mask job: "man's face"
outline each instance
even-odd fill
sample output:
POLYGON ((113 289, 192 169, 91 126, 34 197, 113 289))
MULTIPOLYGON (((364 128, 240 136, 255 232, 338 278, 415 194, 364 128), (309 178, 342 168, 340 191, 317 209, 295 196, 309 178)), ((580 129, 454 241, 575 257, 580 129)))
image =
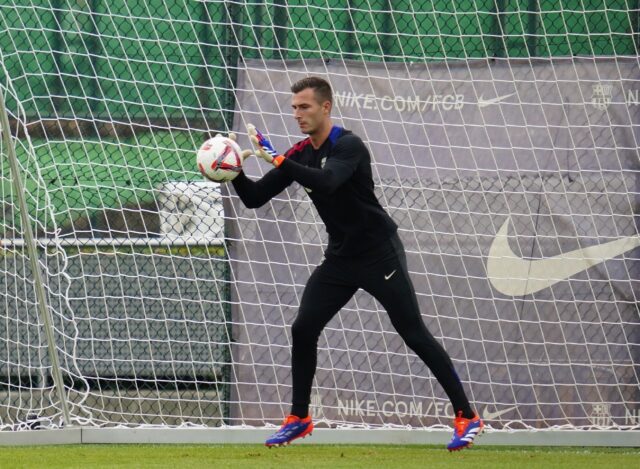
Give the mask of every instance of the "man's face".
POLYGON ((294 94, 292 100, 292 106, 295 118, 299 126, 302 133, 312 135, 321 128, 326 119, 329 119, 331 104, 328 100, 321 104, 316 99, 314 88, 307 88, 294 94))

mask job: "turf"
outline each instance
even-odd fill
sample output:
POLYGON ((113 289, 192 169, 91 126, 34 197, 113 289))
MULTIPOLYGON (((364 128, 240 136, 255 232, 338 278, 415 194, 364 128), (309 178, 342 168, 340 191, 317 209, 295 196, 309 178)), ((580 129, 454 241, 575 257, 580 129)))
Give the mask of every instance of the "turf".
POLYGON ((590 448, 562 447, 558 448, 477 446, 471 449, 455 453, 449 453, 441 447, 428 446, 374 445, 300 445, 283 448, 268 449, 260 445, 68 445, 62 446, 39 446, 7 447, 0 449, 0 468, 149 468, 214 467, 218 469, 227 468, 281 468, 285 467, 328 468, 433 468, 527 468, 605 468, 636 467, 640 456, 640 448, 590 448))

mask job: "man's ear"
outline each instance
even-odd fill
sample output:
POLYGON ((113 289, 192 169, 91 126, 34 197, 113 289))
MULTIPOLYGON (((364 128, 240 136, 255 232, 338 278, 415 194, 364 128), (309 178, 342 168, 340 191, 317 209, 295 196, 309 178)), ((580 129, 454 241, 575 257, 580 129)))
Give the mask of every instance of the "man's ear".
POLYGON ((323 110, 325 113, 326 114, 331 114, 332 104, 331 102, 327 100, 322 104, 323 110))

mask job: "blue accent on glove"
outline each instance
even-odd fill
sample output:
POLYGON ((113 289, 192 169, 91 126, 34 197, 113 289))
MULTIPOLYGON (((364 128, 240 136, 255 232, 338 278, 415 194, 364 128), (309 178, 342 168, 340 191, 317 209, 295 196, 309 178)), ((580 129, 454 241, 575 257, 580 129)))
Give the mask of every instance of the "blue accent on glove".
POLYGON ((271 156, 275 158, 279 154, 274 148, 270 141, 256 128, 256 135, 258 139, 258 143, 263 150, 271 156))

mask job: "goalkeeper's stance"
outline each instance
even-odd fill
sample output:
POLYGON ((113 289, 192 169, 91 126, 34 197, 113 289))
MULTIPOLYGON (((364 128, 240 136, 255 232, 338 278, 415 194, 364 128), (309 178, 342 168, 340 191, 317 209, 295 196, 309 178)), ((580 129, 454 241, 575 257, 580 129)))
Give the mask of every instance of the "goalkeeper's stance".
MULTIPOLYGON (((454 435, 447 449, 456 450, 469 446, 484 424, 471 408, 462 385, 447 353, 427 329, 422 320, 413 286, 408 273, 404 248, 396 232, 397 226, 380 205, 375 195, 369 151, 360 138, 349 131, 331 124, 332 91, 328 82, 318 77, 307 77, 291 86, 293 112, 301 132, 309 136, 283 154, 277 153, 267 139, 252 125, 248 126, 249 135, 256 148, 254 153, 275 167, 258 181, 252 181, 242 172, 232 181, 236 192, 248 208, 260 207, 295 181, 306 189, 326 227, 329 237, 324 260, 311 275, 304 290, 299 311, 292 327, 292 379, 293 391, 291 412, 280 429, 265 442, 267 446, 283 445, 311 433, 313 425, 309 411, 311 387, 316 368, 318 338, 324 327, 361 287, 374 296, 387 311, 393 325, 409 347, 423 360, 443 387, 455 410, 454 435)), ((253 153, 246 149, 242 155, 253 153)))

